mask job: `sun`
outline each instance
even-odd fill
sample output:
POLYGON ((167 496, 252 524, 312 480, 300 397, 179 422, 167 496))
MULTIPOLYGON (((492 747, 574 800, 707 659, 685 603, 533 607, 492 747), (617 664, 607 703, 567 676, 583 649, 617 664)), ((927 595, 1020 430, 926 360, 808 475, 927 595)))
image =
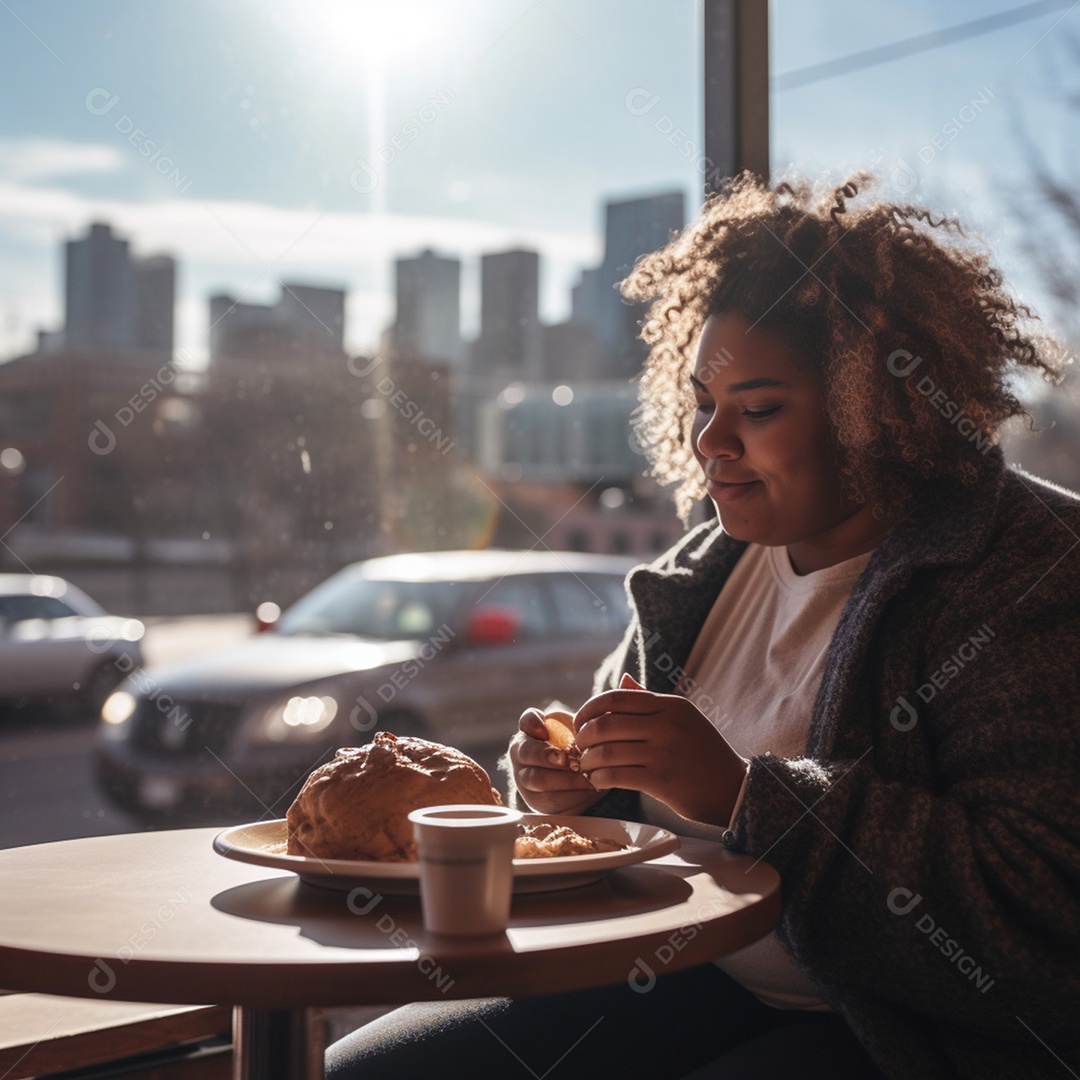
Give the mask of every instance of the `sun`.
POLYGON ((396 64, 422 60, 423 53, 440 39, 445 29, 446 5, 433 3, 428 0, 310 0, 301 7, 303 21, 324 57, 334 56, 354 62, 383 63, 391 56, 396 64))

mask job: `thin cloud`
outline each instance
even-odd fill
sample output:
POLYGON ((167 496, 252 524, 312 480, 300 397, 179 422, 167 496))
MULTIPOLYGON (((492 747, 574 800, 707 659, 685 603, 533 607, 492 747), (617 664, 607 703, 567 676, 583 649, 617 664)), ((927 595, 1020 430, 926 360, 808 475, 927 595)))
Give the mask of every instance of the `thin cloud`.
MULTIPOLYGON (((0 232, 33 222, 65 227, 75 233, 94 220, 108 221, 140 250, 169 249, 182 259, 217 265, 258 266, 252 253, 269 263, 279 258, 323 212, 314 208, 288 208, 250 201, 203 200, 188 198, 139 203, 87 198, 69 191, 0 181, 0 232), (244 242, 240 243, 228 230, 233 230, 244 242)), ((289 254, 288 265, 323 266, 331 271, 433 247, 444 253, 468 256, 512 246, 528 246, 549 257, 589 262, 600 257, 598 240, 578 234, 506 226, 490 221, 396 214, 376 215, 331 209, 289 254)))
POLYGON ((126 161, 118 148, 103 144, 75 143, 61 140, 37 138, 17 138, 13 139, 0 139, 0 177, 13 182, 36 181, 91 174, 115 173, 126 167, 126 161))

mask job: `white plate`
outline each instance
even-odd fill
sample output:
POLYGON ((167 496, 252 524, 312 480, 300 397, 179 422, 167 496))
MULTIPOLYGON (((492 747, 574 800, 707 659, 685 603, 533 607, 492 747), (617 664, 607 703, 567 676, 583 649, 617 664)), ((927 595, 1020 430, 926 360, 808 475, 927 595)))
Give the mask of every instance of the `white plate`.
MULTIPOLYGON (((419 868, 417 862, 388 862, 321 859, 284 854, 274 848, 283 848, 287 838, 286 820, 280 819, 237 826, 220 832, 214 839, 214 849, 225 857, 252 864, 295 872, 306 883, 347 892, 359 885, 389 895, 411 895, 419 892, 419 868)), ((635 822, 604 818, 555 815, 524 814, 523 823, 548 822, 567 825, 583 835, 612 840, 629 846, 621 850, 588 855, 514 860, 514 892, 550 891, 591 883, 610 870, 656 858, 678 849, 679 837, 666 829, 635 822)))

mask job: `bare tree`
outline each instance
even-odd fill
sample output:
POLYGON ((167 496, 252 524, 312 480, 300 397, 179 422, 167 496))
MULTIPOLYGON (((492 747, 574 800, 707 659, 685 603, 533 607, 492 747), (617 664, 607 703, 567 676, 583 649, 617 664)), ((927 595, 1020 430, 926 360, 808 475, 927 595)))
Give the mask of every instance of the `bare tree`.
MULTIPOLYGON (((1017 113, 1013 117, 1014 137, 1019 148, 1018 160, 1025 166, 1023 181, 1005 192, 1008 212, 1023 226, 1020 249, 1043 288, 1050 305, 1048 313, 1074 354, 1080 354, 1080 183, 1080 161, 1075 140, 1058 140, 1053 149, 1060 152, 1056 161, 1047 153, 1047 141, 1036 137, 1047 128, 1017 113)), ((1024 385, 1024 398, 1037 423, 1034 431, 1013 422, 1007 430, 1003 445, 1009 459, 1034 473, 1075 490, 1080 489, 1080 365, 1071 366, 1060 386, 1032 383, 1024 385)), ((1045 70, 1047 95, 1057 98, 1080 119, 1080 36, 1062 30, 1049 48, 1045 70)))

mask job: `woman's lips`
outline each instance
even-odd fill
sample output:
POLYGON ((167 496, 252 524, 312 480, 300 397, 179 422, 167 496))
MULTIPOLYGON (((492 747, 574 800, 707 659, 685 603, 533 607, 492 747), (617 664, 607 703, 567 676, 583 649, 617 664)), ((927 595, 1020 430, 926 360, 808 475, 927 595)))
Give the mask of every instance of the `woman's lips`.
POLYGON ((726 503, 735 501, 743 497, 758 485, 760 481, 751 481, 739 483, 728 483, 707 479, 707 487, 708 493, 713 500, 726 503))

